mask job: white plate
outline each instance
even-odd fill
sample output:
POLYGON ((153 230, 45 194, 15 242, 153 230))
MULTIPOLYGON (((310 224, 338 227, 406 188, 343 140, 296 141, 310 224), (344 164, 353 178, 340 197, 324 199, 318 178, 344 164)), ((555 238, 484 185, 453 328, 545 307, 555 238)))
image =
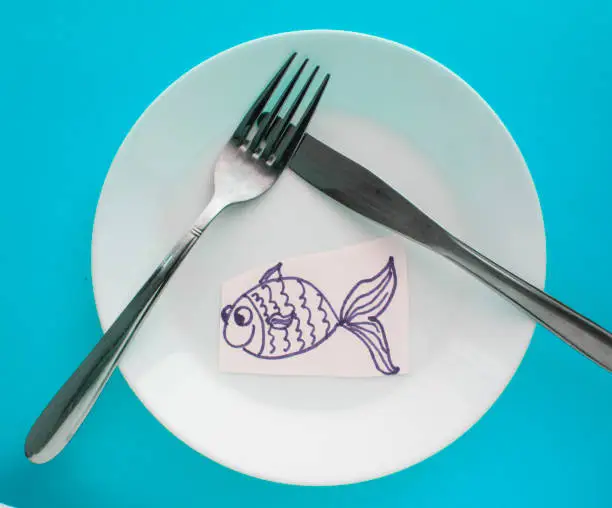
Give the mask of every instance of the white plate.
MULTIPOLYGON (((406 468, 436 453, 468 430, 491 406, 511 379, 529 344, 535 324, 488 289, 441 258, 406 240, 405 244, 409 265, 411 374, 381 379, 284 378, 221 374, 217 370, 221 282, 252 267, 299 254, 332 249, 390 233, 338 205, 287 171, 273 189, 261 199, 227 210, 208 229, 158 301, 121 364, 121 371, 141 401, 169 430, 199 452, 235 470, 274 481, 301 484, 341 484, 374 478, 406 468)), ((94 229, 92 270, 96 301, 103 328, 107 327, 206 202, 211 192, 211 167, 216 154, 254 97, 291 50, 300 51, 333 75, 309 132, 367 166, 462 239, 541 288, 545 277, 545 244, 543 222, 535 188, 519 151, 497 116, 467 84, 438 63, 406 47, 370 36, 335 31, 307 31, 269 37, 238 46, 199 65, 173 84, 147 109, 126 138, 112 164, 99 202, 94 229)))

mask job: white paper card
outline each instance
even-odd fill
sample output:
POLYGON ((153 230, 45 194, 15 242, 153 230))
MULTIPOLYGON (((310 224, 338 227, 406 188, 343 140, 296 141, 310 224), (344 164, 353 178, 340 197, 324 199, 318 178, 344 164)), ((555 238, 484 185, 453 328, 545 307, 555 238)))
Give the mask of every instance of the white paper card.
POLYGON ((398 239, 392 236, 330 252, 311 254, 289 259, 277 260, 269 265, 256 268, 223 283, 219 366, 224 372, 278 375, 312 375, 346 377, 389 376, 406 373, 408 365, 408 302, 407 273, 404 247, 398 239))

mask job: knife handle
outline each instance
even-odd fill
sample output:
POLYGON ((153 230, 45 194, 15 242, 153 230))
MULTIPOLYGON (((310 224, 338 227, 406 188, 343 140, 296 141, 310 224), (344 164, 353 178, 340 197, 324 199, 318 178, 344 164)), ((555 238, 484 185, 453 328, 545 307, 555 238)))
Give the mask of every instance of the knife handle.
POLYGON ((451 235, 450 242, 438 252, 497 291, 571 346, 609 371, 612 371, 612 334, 593 322, 502 267, 451 235))

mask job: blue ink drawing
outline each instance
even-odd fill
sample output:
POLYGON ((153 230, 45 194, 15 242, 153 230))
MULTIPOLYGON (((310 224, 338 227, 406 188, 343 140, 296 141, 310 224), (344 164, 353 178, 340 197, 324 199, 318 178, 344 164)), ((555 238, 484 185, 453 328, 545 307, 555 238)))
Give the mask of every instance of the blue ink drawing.
POLYGON ((265 272, 257 284, 240 295, 232 305, 225 306, 221 313, 224 340, 232 347, 241 348, 247 353, 260 359, 279 360, 306 353, 323 344, 340 327, 349 331, 367 348, 376 369, 383 374, 390 375, 399 373, 399 368, 393 364, 385 330, 378 318, 387 309, 396 291, 397 276, 392 256, 380 272, 370 278, 358 281, 345 298, 338 315, 322 292, 310 282, 299 277, 286 277, 281 273, 282 263, 276 265, 265 272))

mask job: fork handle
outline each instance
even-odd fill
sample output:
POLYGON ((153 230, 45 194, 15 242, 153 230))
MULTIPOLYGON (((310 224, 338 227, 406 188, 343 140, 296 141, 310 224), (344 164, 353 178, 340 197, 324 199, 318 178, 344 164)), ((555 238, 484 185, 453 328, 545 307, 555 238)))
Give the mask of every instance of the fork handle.
POLYGON ((593 322, 502 267, 459 240, 449 235, 449 242, 443 247, 434 247, 435 250, 497 291, 571 346, 608 370, 612 372, 612 334, 593 322))
POLYGON ((143 319, 175 271, 193 247, 206 227, 224 207, 213 199, 202 213, 190 231, 180 239, 113 323, 94 348, 51 400, 35 422, 28 434, 25 445, 26 458, 35 463, 43 463, 52 459, 65 447, 82 423, 95 403, 143 319))

